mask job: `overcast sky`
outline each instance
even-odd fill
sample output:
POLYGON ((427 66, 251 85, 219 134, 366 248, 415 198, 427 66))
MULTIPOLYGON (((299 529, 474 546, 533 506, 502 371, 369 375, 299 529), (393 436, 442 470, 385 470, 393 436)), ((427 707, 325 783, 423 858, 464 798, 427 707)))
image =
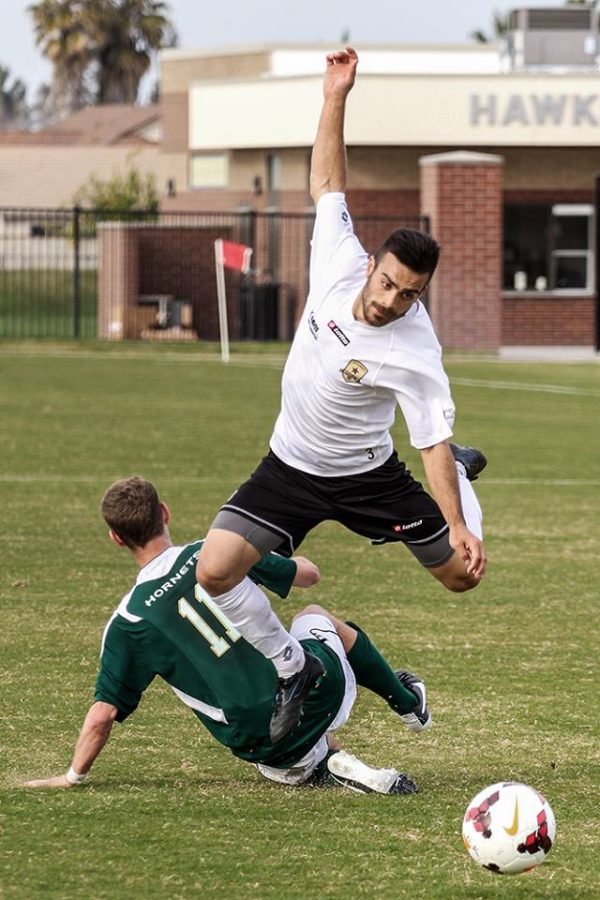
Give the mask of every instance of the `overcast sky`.
MULTIPOLYGON (((470 32, 477 28, 490 32, 493 10, 504 12, 517 7, 562 6, 562 0, 529 0, 521 3, 507 0, 382 0, 372 4, 367 0, 293 0, 233 0, 207 3, 202 0, 169 0, 168 5, 179 36, 179 47, 190 49, 259 42, 323 42, 336 47, 343 32, 349 31, 351 41, 359 48, 362 43, 437 43, 466 41, 470 32)), ((50 78, 50 68, 34 45, 31 21, 27 9, 32 0, 0 0, 2 11, 0 30, 0 63, 27 84, 31 100, 34 88, 50 78)))

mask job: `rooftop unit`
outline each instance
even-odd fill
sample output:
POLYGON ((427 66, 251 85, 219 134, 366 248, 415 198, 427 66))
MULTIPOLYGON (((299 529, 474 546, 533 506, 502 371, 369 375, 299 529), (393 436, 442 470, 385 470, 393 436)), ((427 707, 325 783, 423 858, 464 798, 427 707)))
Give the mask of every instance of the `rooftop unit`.
POLYGON ((509 69, 515 71, 531 69, 561 69, 594 70, 598 68, 600 49, 598 34, 598 11, 591 7, 572 6, 559 8, 521 8, 510 11, 505 51, 509 69))

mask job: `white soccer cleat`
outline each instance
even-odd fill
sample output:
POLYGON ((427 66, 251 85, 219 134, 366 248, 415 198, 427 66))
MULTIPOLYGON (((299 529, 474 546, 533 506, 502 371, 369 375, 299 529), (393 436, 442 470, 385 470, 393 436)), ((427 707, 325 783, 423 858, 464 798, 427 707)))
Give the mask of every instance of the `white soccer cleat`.
POLYGON ((327 767, 331 776, 336 783, 358 793, 405 794, 418 792, 417 785, 408 776, 393 769, 372 768, 354 756, 341 749, 327 758, 327 767))

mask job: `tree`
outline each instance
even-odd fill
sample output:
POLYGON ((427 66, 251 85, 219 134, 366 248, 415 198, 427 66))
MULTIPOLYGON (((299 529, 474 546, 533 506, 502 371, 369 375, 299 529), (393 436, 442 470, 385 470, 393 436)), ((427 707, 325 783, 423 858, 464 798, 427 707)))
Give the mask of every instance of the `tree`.
POLYGON ((53 66, 50 104, 56 119, 61 119, 90 103, 136 103, 140 81, 148 69, 157 50, 176 43, 176 33, 167 16, 167 5, 161 0, 39 0, 28 8, 33 19, 36 42, 53 66))
POLYGON ((14 78, 10 81, 10 70, 0 64, 0 130, 26 128, 28 124, 29 114, 26 98, 27 87, 20 79, 14 78))
POLYGON ((482 30, 475 30, 470 33, 469 37, 479 43, 488 44, 500 39, 508 32, 509 14, 504 15, 494 10, 492 17, 492 32, 491 36, 482 30))
POLYGON ((86 4, 85 0, 40 0, 28 8, 33 19, 35 39, 42 52, 50 61, 53 67, 52 81, 50 89, 50 103, 54 119, 61 120, 86 105, 90 99, 86 76, 92 57, 92 51, 86 31, 84 12, 86 4))
POLYGON ((95 175, 91 176, 87 184, 82 186, 73 197, 73 204, 104 212, 127 212, 143 210, 157 212, 159 207, 159 198, 155 176, 149 173, 144 175, 135 167, 131 158, 128 169, 123 174, 115 173, 111 178, 104 180, 95 175))
POLYGON ((52 90, 50 84, 42 83, 37 89, 29 110, 30 116, 30 125, 34 130, 47 128, 52 125, 54 117, 52 99, 52 90))
POLYGON ((153 54, 162 47, 173 46, 176 40, 175 32, 166 15, 166 4, 160 0, 90 0, 87 4, 87 17, 97 65, 97 91, 96 102, 101 103, 134 103, 137 99, 140 81, 151 65, 153 54))

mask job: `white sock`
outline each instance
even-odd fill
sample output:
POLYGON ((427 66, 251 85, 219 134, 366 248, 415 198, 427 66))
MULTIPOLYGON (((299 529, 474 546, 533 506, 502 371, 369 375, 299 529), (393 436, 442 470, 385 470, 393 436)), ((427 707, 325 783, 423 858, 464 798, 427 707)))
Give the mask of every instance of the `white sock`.
POLYGON ((467 478, 464 465, 457 460, 455 464, 457 470, 460 495, 464 518, 468 529, 477 537, 481 540, 483 535, 482 528, 482 521, 483 517, 481 508, 472 484, 467 478))
POLYGON ((212 599, 247 641, 272 662, 280 678, 287 678, 301 670, 304 664, 305 654, 299 642, 288 634, 272 609, 267 597, 253 581, 246 577, 231 590, 212 599))

